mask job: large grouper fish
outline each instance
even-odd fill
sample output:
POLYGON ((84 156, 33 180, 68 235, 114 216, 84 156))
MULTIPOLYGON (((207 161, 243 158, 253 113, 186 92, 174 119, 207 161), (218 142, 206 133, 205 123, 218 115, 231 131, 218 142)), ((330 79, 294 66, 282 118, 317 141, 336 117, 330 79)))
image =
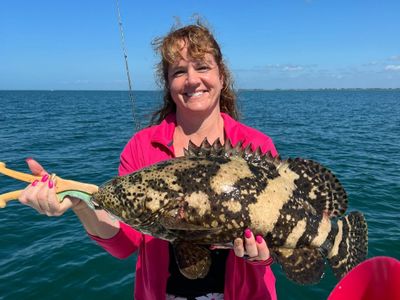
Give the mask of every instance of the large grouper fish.
POLYGON ((281 266, 287 277, 297 283, 304 284, 318 283, 324 272, 324 265, 327 260, 337 278, 341 278, 351 269, 367 257, 367 226, 363 213, 355 212, 344 215, 348 202, 346 193, 333 173, 316 162, 299 158, 282 160, 278 157, 273 158, 269 153, 263 155, 259 149, 252 151, 250 145, 243 150, 241 142, 234 146, 228 140, 222 145, 218 140, 211 145, 205 140, 199 147, 191 143, 185 152, 185 156, 161 162, 128 175, 116 178, 103 185, 92 197, 95 208, 105 210, 139 231, 171 242, 178 266, 183 275, 191 279, 202 278, 207 274, 211 264, 210 245, 224 246, 242 235, 245 228, 250 228, 254 234, 263 236, 273 257, 281 266))

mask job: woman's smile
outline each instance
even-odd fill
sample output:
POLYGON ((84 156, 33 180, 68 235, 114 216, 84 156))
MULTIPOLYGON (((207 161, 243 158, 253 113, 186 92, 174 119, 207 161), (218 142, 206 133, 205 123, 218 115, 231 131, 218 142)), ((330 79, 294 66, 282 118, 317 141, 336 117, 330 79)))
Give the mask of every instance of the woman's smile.
POLYGON ((197 91, 199 92, 189 93, 185 93, 187 97, 198 97, 202 96, 205 92, 206 91, 197 91))

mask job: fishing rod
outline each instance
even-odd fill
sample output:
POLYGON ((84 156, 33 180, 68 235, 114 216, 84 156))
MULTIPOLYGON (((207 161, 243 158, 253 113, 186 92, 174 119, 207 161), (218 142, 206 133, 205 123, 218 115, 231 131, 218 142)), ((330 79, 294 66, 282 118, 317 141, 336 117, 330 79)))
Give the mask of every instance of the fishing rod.
POLYGON ((119 2, 120 1, 116 0, 117 15, 118 19, 121 41, 122 48, 125 62, 125 66, 128 82, 128 89, 129 87, 128 94, 131 102, 132 110, 132 114, 135 130, 136 132, 140 130, 141 128, 140 121, 137 119, 135 107, 135 99, 133 95, 129 68, 128 61, 127 51, 126 51, 124 34, 121 15, 120 12, 119 2))

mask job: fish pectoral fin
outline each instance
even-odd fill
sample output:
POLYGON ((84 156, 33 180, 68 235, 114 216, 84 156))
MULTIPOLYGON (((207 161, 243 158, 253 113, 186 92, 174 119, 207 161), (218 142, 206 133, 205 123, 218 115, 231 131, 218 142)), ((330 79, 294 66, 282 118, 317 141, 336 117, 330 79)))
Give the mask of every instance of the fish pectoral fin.
POLYGON ((324 258, 322 254, 318 248, 308 248, 304 247, 304 248, 293 249, 283 248, 272 249, 276 260, 281 266, 283 271, 288 278, 295 282, 299 284, 315 284, 319 282, 322 277, 324 273, 324 258))
POLYGON ((172 244, 174 251, 175 258, 180 271, 186 278, 191 279, 195 279, 204 278, 208 274, 211 264, 211 257, 209 249, 204 246, 194 244, 184 241, 177 241, 172 244))

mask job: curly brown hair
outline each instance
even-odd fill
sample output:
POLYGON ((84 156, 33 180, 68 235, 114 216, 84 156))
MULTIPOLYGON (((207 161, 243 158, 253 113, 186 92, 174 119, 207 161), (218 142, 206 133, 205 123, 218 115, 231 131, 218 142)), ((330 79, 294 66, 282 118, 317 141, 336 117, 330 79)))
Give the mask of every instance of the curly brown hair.
POLYGON ((195 25, 190 25, 176 29, 174 27, 165 37, 155 38, 152 44, 155 50, 161 57, 161 61, 156 66, 156 75, 158 80, 158 84, 163 87, 164 92, 163 99, 163 106, 153 114, 151 120, 151 124, 159 124, 170 113, 176 111, 176 106, 170 94, 168 78, 168 67, 178 59, 182 58, 180 52, 182 48, 182 40, 187 48, 188 56, 194 59, 204 59, 205 54, 209 53, 213 56, 219 68, 220 75, 223 76, 223 86, 220 97, 220 111, 226 113, 236 120, 239 118, 236 102, 236 96, 233 87, 233 81, 230 73, 223 59, 222 53, 218 44, 209 29, 198 20, 195 25))

